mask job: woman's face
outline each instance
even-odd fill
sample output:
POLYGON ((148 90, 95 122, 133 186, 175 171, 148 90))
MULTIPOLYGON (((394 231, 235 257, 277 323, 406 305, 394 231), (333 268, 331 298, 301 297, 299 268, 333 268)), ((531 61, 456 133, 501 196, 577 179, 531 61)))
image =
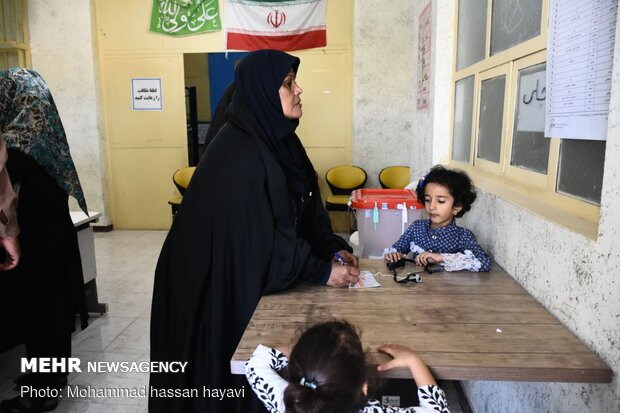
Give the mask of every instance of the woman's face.
POLYGON ((302 107, 300 95, 303 91, 300 86, 296 82, 296 76, 292 69, 291 69, 285 77, 281 86, 279 92, 283 113, 286 118, 293 120, 301 118, 302 114, 302 107))

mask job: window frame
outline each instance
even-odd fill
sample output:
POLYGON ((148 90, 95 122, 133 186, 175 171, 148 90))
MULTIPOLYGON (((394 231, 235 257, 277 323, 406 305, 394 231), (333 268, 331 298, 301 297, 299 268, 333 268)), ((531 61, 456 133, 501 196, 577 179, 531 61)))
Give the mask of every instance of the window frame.
POLYGON ((559 147, 559 139, 551 138, 544 138, 550 140, 549 154, 547 168, 547 174, 544 174, 526 169, 517 167, 511 165, 513 141, 514 137, 514 127, 516 115, 516 104, 518 97, 516 94, 518 89, 519 71, 542 63, 546 63, 546 50, 521 58, 512 64, 512 75, 514 80, 511 84, 512 89, 509 94, 514 97, 510 101, 509 113, 513 115, 505 135, 510 138, 506 140, 506 158, 505 173, 506 177, 527 185, 528 184, 543 190, 553 185, 555 181, 557 169, 554 165, 558 165, 559 147))
POLYGON ((507 107, 509 104, 508 100, 509 94, 507 93, 510 82, 510 78, 509 65, 504 64, 485 71, 478 74, 477 79, 474 84, 478 93, 474 93, 475 124, 476 126, 474 135, 472 135, 473 155, 472 163, 474 168, 478 168, 483 171, 496 174, 502 174, 502 165, 505 159, 506 151, 505 145, 503 141, 503 136, 505 136, 507 128, 507 107), (478 157, 478 146, 480 127, 480 117, 482 82, 504 75, 505 84, 504 85, 504 93, 502 117, 502 137, 500 141, 500 146, 499 163, 487 160, 478 157))
MULTIPOLYGON (((5 52, 17 52, 18 62, 18 66, 23 67, 31 67, 31 59, 30 44, 28 22, 28 17, 27 0, 0 0, 0 16, 3 20, 3 30, 0 34, 0 51, 5 52), (15 32, 13 37, 17 39, 23 38, 22 42, 15 40, 7 40, 6 31, 9 26, 6 23, 8 17, 4 14, 5 6, 5 2, 21 3, 21 16, 14 15, 12 27, 14 28, 15 32), (17 21, 21 18, 21 28, 23 29, 23 33, 18 33, 20 26, 17 21)), ((15 6, 12 10, 16 10, 15 6)))
POLYGON ((570 195, 557 192, 557 183, 561 140, 557 138, 548 138, 550 142, 547 175, 510 165, 511 159, 516 106, 516 94, 518 89, 519 71, 547 61, 547 28, 549 0, 541 0, 541 14, 540 33, 536 36, 490 57, 492 11, 494 0, 487 0, 486 37, 485 56, 482 60, 460 70, 456 70, 456 56, 458 37, 458 14, 459 0, 455 0, 454 26, 454 48, 451 87, 450 129, 448 157, 450 166, 459 168, 468 172, 478 187, 528 209, 550 220, 582 234, 592 239, 597 239, 600 213, 600 206, 570 195), (502 74, 506 75, 500 158, 500 164, 477 158, 481 89, 482 81, 502 74), (474 84, 470 150, 470 158, 468 163, 452 159, 454 132, 454 119, 456 82, 474 75, 474 84))

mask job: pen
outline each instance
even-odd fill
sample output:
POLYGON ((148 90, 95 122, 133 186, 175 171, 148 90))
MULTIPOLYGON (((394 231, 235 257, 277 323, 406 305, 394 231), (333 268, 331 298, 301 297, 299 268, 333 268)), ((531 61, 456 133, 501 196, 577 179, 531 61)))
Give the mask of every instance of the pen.
POLYGON ((343 258, 337 251, 334 255, 335 259, 342 265, 347 265, 347 263, 343 258))

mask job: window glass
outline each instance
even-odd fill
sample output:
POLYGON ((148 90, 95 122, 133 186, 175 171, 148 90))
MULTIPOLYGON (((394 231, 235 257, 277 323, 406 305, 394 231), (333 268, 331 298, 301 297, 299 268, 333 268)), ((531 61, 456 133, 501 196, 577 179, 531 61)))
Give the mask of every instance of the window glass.
POLYGON ((574 196, 600 205, 605 153, 605 141, 575 140, 565 139, 561 140, 557 190, 559 192, 574 196))
POLYGON ((456 62, 457 70, 464 68, 482 60, 485 56, 486 37, 487 1, 473 0, 459 0, 458 15, 457 50, 457 55, 456 62))
POLYGON ((466 162, 470 162, 472 117, 473 105, 474 81, 474 76, 470 76, 456 82, 455 93, 453 130, 452 159, 457 161, 466 162))
POLYGON ((493 0, 491 36, 491 56, 532 38, 540 34, 541 14, 541 0, 493 0))
POLYGON ((499 163, 500 159, 502 128, 503 118, 505 83, 505 75, 482 81, 481 85, 480 106, 477 154, 478 158, 487 160, 492 162, 499 163))
POLYGON ((12 67, 17 67, 22 65, 20 65, 19 56, 20 52, 18 51, 10 51, 6 54, 8 54, 8 58, 9 68, 12 67))
POLYGON ((4 7, 4 11, 5 35, 5 40, 10 41, 17 41, 16 35, 15 18, 15 9, 13 0, 5 0, 3 3, 4 7))
POLYGON ((5 39, 5 33, 4 18, 4 11, 3 6, 0 6, 0 41, 6 40, 5 39))
POLYGON ((24 21, 24 17, 23 13, 26 12, 25 4, 25 0, 0 0, 0 69, 4 69, 15 66, 22 66, 26 65, 28 53, 28 49, 27 45, 23 45, 16 46, 15 42, 24 43, 27 39, 27 26, 24 21))
POLYGON ((0 70, 4 70, 16 66, 20 66, 19 55, 20 51, 12 50, 2 50, 0 53, 0 70))
POLYGON ((545 63, 520 70, 518 76, 518 89, 516 97, 516 110, 513 134, 511 157, 511 165, 543 174, 547 174, 550 140, 544 137, 545 119, 546 83, 546 65, 545 63))
POLYGON ((15 2, 15 12, 17 28, 17 41, 21 43, 25 42, 24 36, 23 13, 24 11, 22 7, 22 1, 20 0, 14 0, 15 2))

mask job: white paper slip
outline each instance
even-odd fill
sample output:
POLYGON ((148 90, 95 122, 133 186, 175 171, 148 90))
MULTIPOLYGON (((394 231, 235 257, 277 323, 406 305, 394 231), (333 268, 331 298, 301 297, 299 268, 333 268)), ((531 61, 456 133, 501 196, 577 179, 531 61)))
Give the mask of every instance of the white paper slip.
POLYGON ((375 278, 371 272, 367 271, 362 271, 359 276, 359 280, 357 283, 349 285, 349 288, 367 288, 380 287, 380 285, 375 278))

